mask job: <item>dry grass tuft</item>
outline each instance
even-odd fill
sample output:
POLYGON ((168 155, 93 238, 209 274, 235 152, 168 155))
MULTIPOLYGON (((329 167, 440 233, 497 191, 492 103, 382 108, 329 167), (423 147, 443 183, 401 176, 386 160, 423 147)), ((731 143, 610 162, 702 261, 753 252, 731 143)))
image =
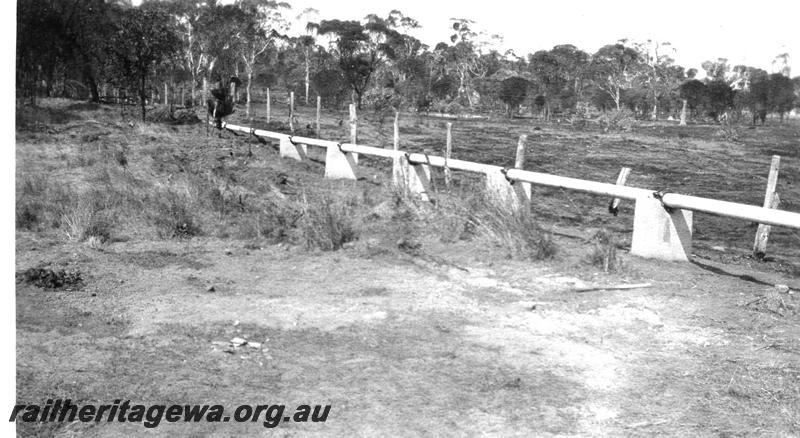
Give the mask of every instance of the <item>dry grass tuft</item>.
POLYGON ((586 258, 586 262, 592 265, 603 269, 604 272, 616 272, 622 269, 623 265, 621 260, 618 256, 617 251, 617 240, 615 235, 607 229, 601 228, 593 237, 594 244, 591 251, 586 258))
POLYGON ((300 233, 308 248, 318 248, 324 251, 334 251, 342 248, 346 243, 354 241, 358 238, 359 232, 354 219, 359 200, 353 198, 345 199, 335 198, 329 195, 324 195, 310 199, 304 196, 300 204, 302 215, 299 222, 300 233))
POLYGON ((478 197, 473 201, 470 212, 470 221, 474 226, 475 233, 481 236, 505 251, 508 258, 517 258, 535 260, 542 260, 551 259, 559 252, 550 233, 543 230, 532 214, 519 210, 513 211, 505 206, 498 205, 484 197, 478 197))

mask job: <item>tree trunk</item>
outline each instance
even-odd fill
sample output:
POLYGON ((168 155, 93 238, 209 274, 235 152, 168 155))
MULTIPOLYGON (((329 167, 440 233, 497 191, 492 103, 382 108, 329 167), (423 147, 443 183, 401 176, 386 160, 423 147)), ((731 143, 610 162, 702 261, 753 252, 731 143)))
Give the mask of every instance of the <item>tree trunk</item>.
POLYGON ((142 75, 140 81, 140 100, 142 115, 142 122, 146 122, 146 97, 147 99, 146 92, 146 75, 142 75))
POLYGON ((305 54, 305 103, 308 107, 309 99, 309 90, 310 76, 309 53, 309 47, 306 47, 305 54))
POLYGON ((657 94, 654 93, 653 109, 651 117, 652 120, 657 120, 658 110, 657 111, 658 98, 657 94))
MULTIPOLYGON (((239 101, 239 91, 237 86, 234 93, 233 92, 234 103, 238 103, 239 101)), ((238 78, 239 76, 239 69, 238 62, 234 62, 234 76, 238 78)))
MULTIPOLYGON (((191 75, 190 95, 191 101, 189 107, 193 107, 196 101, 196 73, 192 70, 191 75)), ((182 103, 185 104, 185 102, 182 103)))
POLYGON ((680 118, 680 126, 686 126, 687 111, 688 101, 687 99, 683 99, 683 103, 680 118))
POLYGON ((250 118, 251 106, 251 88, 253 72, 252 67, 247 70, 247 74, 248 80, 247 78, 246 95, 246 117, 250 118))
POLYGON ((93 74, 92 73, 91 68, 88 64, 84 66, 84 72, 83 70, 84 79, 90 91, 91 97, 91 101, 96 103, 100 102, 98 86, 93 74))

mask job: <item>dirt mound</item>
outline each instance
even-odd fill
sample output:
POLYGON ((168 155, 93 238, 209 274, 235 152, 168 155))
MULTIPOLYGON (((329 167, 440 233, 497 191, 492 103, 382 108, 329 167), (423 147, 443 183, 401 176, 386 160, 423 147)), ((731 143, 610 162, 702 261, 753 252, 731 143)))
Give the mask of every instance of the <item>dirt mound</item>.
POLYGON ((16 283, 32 284, 37 287, 44 289, 61 290, 81 290, 85 285, 80 272, 66 272, 63 270, 54 271, 50 269, 38 267, 39 268, 32 268, 16 273, 16 283))

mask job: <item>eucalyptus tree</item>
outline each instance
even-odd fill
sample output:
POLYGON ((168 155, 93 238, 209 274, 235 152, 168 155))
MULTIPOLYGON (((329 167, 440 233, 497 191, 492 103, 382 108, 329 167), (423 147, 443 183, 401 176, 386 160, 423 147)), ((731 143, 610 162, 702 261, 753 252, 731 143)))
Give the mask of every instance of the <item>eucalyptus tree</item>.
POLYGON ((111 58, 115 71, 121 76, 136 85, 139 95, 143 122, 146 117, 147 85, 150 72, 175 52, 180 43, 180 39, 176 34, 170 18, 163 10, 154 8, 150 9, 140 7, 123 11, 111 42, 110 49, 111 58))
POLYGON ((420 27, 418 21, 405 15, 400 10, 392 10, 385 19, 373 14, 366 16, 367 23, 365 27, 370 38, 370 46, 384 54, 383 62, 379 63, 376 76, 383 85, 392 88, 394 104, 399 105, 403 103, 415 103, 424 99, 427 91, 428 70, 424 56, 427 46, 409 33, 420 27))
POLYGON ((594 83, 598 88, 609 95, 613 100, 618 111, 620 108, 620 103, 622 96, 622 91, 636 86, 640 76, 643 64, 640 54, 634 49, 620 43, 603 46, 593 55, 590 67, 590 73, 594 83))
POLYGON ((189 87, 191 106, 197 102, 197 87, 198 81, 211 66, 211 61, 207 43, 207 39, 203 38, 203 25, 210 8, 208 1, 204 0, 173 0, 168 3, 170 12, 175 22, 176 33, 180 39, 180 55, 181 63, 189 78, 189 87))
POLYGON ((715 80, 719 80, 724 81, 728 79, 730 70, 730 66, 728 63, 728 59, 724 58, 719 58, 715 61, 708 60, 702 63, 701 66, 706 72, 706 78, 708 82, 715 80))
POLYGON ((256 64, 270 47, 274 45, 276 40, 286 39, 285 32, 289 29, 289 24, 282 14, 282 10, 291 9, 288 3, 271 0, 239 0, 235 3, 243 13, 237 15, 239 30, 237 35, 238 41, 237 47, 240 59, 242 60, 247 78, 246 93, 246 116, 250 117, 251 103, 251 91, 256 64))
POLYGON ((378 66, 383 60, 394 56, 391 41, 397 37, 397 32, 389 28, 385 23, 378 20, 369 21, 364 25, 357 21, 325 20, 320 23, 318 34, 331 36, 333 40, 333 48, 345 81, 355 95, 354 100, 360 110, 363 95, 370 84, 371 79, 378 66))
POLYGON ((63 93, 65 83, 88 90, 92 101, 99 101, 98 83, 103 75, 106 62, 106 43, 112 36, 116 21, 124 8, 131 5, 101 0, 74 0, 69 2, 54 0, 20 0, 17 5, 17 35, 16 42, 17 88, 35 99, 35 95, 43 80, 48 96, 56 91, 63 93), (60 89, 56 90, 57 83, 60 89))
POLYGON ((305 105, 309 104, 310 71, 311 51, 316 47, 316 35, 319 28, 318 20, 319 10, 310 7, 305 9, 295 18, 305 24, 304 27, 305 33, 296 40, 302 48, 304 53, 305 69, 304 89, 305 105))
POLYGON ((647 40, 646 42, 634 44, 635 48, 639 53, 644 65, 641 71, 642 84, 647 90, 652 100, 652 110, 650 118, 654 121, 658 116, 659 102, 662 96, 667 95, 678 87, 683 79, 683 69, 674 65, 674 58, 670 55, 676 52, 669 42, 661 42, 654 40, 647 40))

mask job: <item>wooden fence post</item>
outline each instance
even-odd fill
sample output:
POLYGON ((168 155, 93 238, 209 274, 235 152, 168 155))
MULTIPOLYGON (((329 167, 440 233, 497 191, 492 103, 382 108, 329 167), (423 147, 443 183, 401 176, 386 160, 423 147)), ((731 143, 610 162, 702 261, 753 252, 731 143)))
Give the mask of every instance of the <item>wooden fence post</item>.
POLYGON ((164 105, 167 106, 169 101, 168 98, 168 86, 166 82, 164 84, 164 98, 163 96, 164 105))
MULTIPOLYGON (((511 212, 521 211, 526 214, 530 212, 531 188, 531 183, 519 181, 513 181, 508 179, 505 171, 487 172, 487 193, 496 205, 500 207, 506 208, 511 212)), ((516 151, 515 164, 516 169, 524 169, 526 149, 527 135, 520 135, 516 151)))
POLYGON ((451 185, 451 170, 447 164, 451 157, 452 147, 452 123, 447 121, 446 128, 446 139, 445 162, 444 170, 445 182, 445 186, 448 190, 451 185))
MULTIPOLYGON (((616 185, 625 185, 628 177, 630 173, 631 169, 627 167, 623 167, 620 172, 616 181, 616 185)), ((618 211, 621 200, 620 198, 613 198, 610 202, 608 209, 609 213, 613 214, 614 216, 618 216, 618 211)))
POLYGON ((208 99, 208 81, 206 77, 203 77, 202 90, 203 94, 202 105, 205 106, 208 99))
POLYGON ((289 107, 289 124, 290 132, 294 134, 294 92, 292 91, 290 92, 289 107))
MULTIPOLYGON (((776 189, 780 163, 780 156, 773 154, 770 168, 764 203, 764 208, 777 208, 779 204, 780 200, 777 194, 776 189)), ((769 225, 759 224, 755 238, 754 247, 754 256, 759 259, 763 259, 766 254, 766 248, 771 227, 769 225)))
POLYGON ((320 124, 321 110, 321 96, 318 95, 316 101, 316 130, 317 138, 321 138, 321 129, 320 124))

